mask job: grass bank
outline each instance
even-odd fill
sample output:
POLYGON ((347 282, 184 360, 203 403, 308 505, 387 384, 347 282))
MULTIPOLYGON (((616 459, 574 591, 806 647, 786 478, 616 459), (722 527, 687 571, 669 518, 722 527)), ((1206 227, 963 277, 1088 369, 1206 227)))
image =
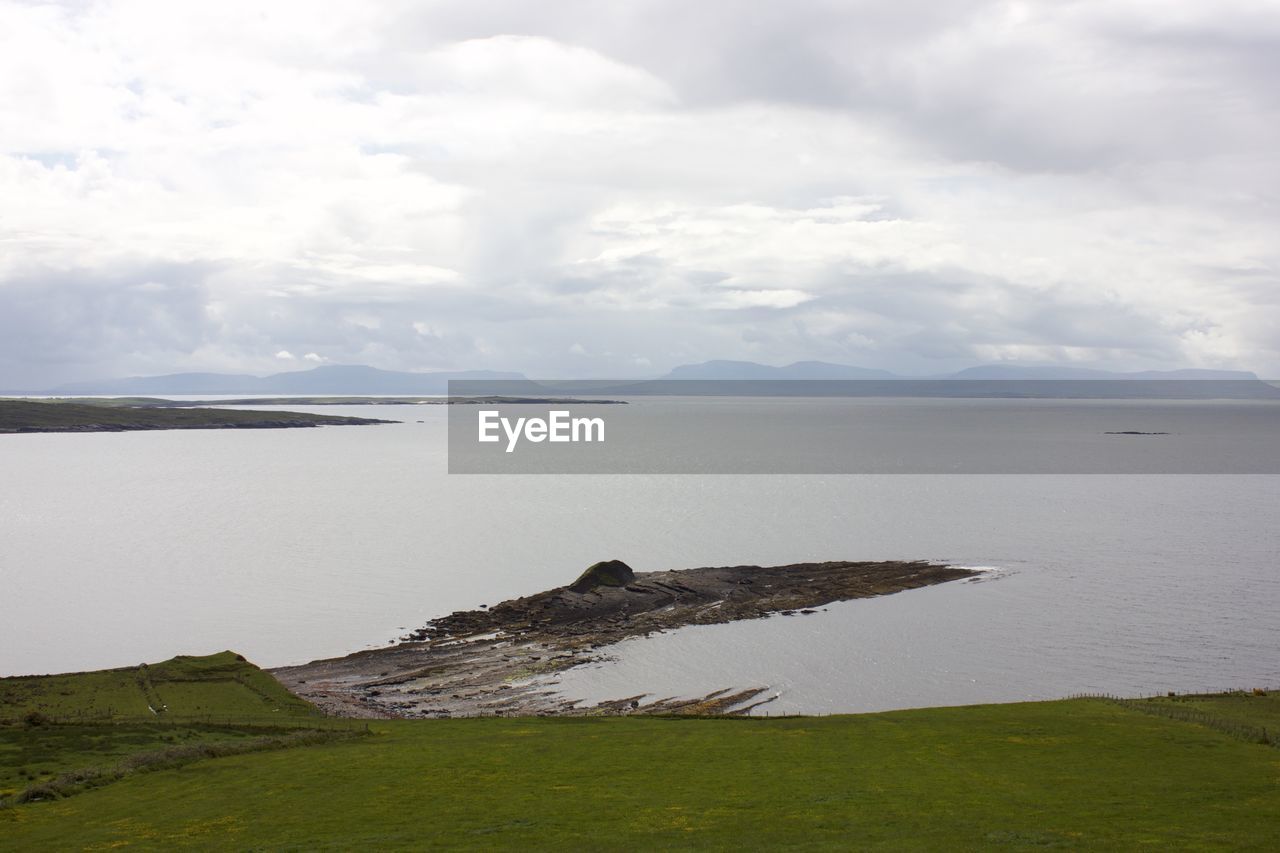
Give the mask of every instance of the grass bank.
POLYGON ((924 710, 865 715, 792 719, 548 718, 373 722, 371 737, 301 749, 240 755, 132 777, 71 799, 20 806, 0 814, 0 832, 17 849, 97 847, 232 849, 447 849, 848 848, 937 849, 1076 847, 1080 848, 1273 849, 1280 841, 1280 750, 1243 741, 1220 731, 1094 699, 924 710))
POLYGON ((273 850, 422 849, 1039 849, 1275 849, 1280 846, 1280 749, 1257 741, 1256 732, 1280 730, 1280 696, 1240 694, 1117 701, 1085 699, 814 718, 765 719, 664 717, 506 718, 368 722, 331 720, 233 652, 116 670, 0 680, 0 771, 0 786, 16 804, 0 810, 0 849, 269 849, 273 850))
POLYGON ((0 804, 11 805, 29 800, 58 798, 114 782, 138 771, 178 766, 207 758, 317 743, 363 732, 363 723, 326 718, 317 708, 288 692, 271 676, 232 651, 206 656, 180 656, 157 664, 90 672, 0 679, 0 804))
POLYGON ((226 651, 212 655, 178 656, 159 663, 90 672, 0 678, 0 721, 16 721, 32 710, 57 722, 134 721, 182 720, 211 722, 218 719, 267 722, 287 718, 314 718, 322 716, 314 706, 289 692, 267 673, 234 652, 226 651))

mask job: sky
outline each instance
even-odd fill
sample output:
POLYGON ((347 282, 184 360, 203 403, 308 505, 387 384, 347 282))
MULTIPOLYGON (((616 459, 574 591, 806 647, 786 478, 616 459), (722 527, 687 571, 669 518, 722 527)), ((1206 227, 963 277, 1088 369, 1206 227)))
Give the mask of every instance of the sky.
POLYGON ((401 370, 506 369, 542 377, 634 377, 718 357, 779 364, 812 359, 926 374, 997 361, 1133 369, 1216 367, 1280 376, 1280 10, 1274 0, 1106 0, 1102 2, 638 0, 465 0, 461 2, 0 2, 0 388, 38 388, 66 380, 198 370, 259 373, 356 363, 401 370))

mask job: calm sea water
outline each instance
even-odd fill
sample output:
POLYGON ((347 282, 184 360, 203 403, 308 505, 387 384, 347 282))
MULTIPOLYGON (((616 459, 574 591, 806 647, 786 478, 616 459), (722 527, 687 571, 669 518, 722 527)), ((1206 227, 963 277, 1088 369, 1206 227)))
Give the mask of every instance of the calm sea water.
POLYGON ((724 687, 767 686, 779 696, 770 711, 826 712, 1053 697, 1081 691, 1137 692, 1280 684, 1280 476, 1256 475, 463 476, 446 474, 445 407, 322 407, 313 410, 404 419, 406 424, 321 429, 0 436, 0 675, 90 669, 232 648, 269 667, 378 646, 435 616, 566 583, 593 561, 619 557, 640 571, 712 565, 839 559, 928 559, 995 568, 981 583, 956 583, 877 599, 832 605, 823 613, 682 630, 616 647, 613 662, 566 672, 559 688, 573 698, 694 694, 724 687))

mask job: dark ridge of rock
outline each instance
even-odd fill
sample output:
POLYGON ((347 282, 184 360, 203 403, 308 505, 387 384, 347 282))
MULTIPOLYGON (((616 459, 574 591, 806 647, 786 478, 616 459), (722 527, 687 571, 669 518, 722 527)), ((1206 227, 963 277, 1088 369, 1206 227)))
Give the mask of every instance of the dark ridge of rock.
POLYGON ((595 563, 583 572, 576 581, 567 587, 570 591, 581 594, 590 592, 601 586, 612 587, 625 587, 635 579, 635 572, 625 563, 619 560, 610 560, 595 563))
POLYGON ((1126 430, 1124 431, 1109 431, 1104 434, 1111 435, 1141 435, 1145 436, 1164 435, 1169 435, 1169 432, 1151 432, 1131 430, 1126 430))
POLYGON ((836 601, 885 594, 969 576, 970 570, 916 561, 806 563, 769 567, 751 566, 717 567, 636 573, 626 586, 595 586, 587 596, 562 587, 502 602, 483 610, 461 611, 436 619, 404 638, 413 641, 445 640, 499 632, 509 637, 565 644, 587 634, 598 644, 693 624, 713 624, 758 617, 787 610, 809 609, 836 601))
POLYGON ((105 403, 83 403, 64 401, 40 401, 0 399, 0 434, 54 432, 112 432, 171 429, 274 429, 312 427, 327 425, 368 425, 394 422, 377 419, 268 410, 264 411, 200 408, 163 408, 105 403))
POLYGON ((621 640, 690 625, 724 623, 790 611, 798 615, 835 601, 877 596, 973 576, 972 570, 918 561, 804 563, 770 567, 742 566, 636 573, 619 560, 595 564, 573 584, 475 610, 461 611, 436 619, 389 647, 272 671, 292 691, 335 714, 346 716, 436 717, 505 714, 574 715, 594 713, 744 713, 763 700, 764 688, 710 693, 700 699, 665 699, 643 704, 635 697, 583 708, 548 689, 557 672, 600 658, 599 649, 621 640), (585 580, 593 584, 586 593, 573 590, 585 580))

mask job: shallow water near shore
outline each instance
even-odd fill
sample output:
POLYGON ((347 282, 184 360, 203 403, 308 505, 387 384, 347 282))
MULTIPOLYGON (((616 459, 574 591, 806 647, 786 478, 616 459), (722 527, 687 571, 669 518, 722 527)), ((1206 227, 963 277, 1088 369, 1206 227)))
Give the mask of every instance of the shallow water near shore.
POLYGON ((999 568, 981 579, 830 606, 816 614, 685 629, 615 647, 614 661, 564 672, 559 688, 566 696, 591 700, 636 694, 691 695, 729 687, 769 686, 779 697, 762 711, 816 713, 1055 697, 1078 692, 1129 693, 1280 684, 1280 525, 1280 477, 1243 475, 447 476, 444 406, 339 406, 300 410, 404 419, 406 424, 318 429, 5 436, 0 443, 0 674, 83 670, 232 648, 269 667, 379 646, 435 616, 565 584, 596 559, 620 558, 639 571, 712 565, 775 564, 828 559, 924 559, 999 568))

